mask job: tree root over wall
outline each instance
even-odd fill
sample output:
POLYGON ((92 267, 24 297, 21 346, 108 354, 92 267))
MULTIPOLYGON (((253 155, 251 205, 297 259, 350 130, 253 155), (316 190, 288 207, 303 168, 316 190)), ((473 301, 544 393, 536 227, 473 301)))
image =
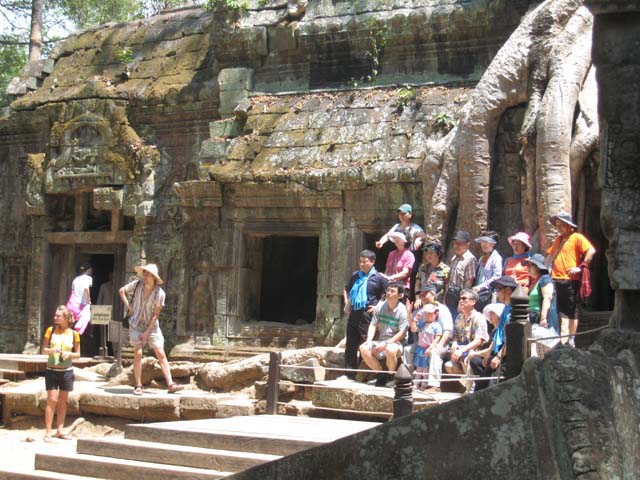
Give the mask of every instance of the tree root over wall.
POLYGON ((599 126, 597 120, 597 91, 591 59, 592 16, 580 0, 548 0, 527 15, 491 63, 466 104, 456 125, 443 139, 429 144, 423 167, 425 226, 428 234, 445 242, 452 230, 463 229, 477 234, 486 229, 489 222, 489 192, 494 143, 501 118, 508 108, 525 104, 527 108, 520 136, 524 166, 522 189, 522 219, 527 231, 534 234, 534 242, 545 248, 550 240, 548 217, 562 211, 570 212, 575 204, 581 170, 586 160, 597 147, 599 126))

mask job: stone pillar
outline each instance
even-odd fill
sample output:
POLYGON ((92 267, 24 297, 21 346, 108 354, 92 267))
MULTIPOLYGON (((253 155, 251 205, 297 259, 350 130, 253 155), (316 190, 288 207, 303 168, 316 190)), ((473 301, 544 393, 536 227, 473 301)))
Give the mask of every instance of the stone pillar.
POLYGON ((611 326, 640 330, 640 227, 640 103, 640 4, 639 0, 586 0, 586 4, 594 15, 593 62, 596 67, 598 87, 601 149, 600 181, 603 187, 601 223, 610 245, 607 253, 611 285, 616 291, 614 312, 611 319, 611 326))

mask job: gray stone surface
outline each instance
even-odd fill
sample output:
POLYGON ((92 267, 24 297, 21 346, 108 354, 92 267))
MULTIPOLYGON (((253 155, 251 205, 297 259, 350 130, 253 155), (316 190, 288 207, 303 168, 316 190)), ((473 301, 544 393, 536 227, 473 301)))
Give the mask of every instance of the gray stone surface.
POLYGON ((325 378, 325 369, 321 366, 319 361, 315 358, 311 358, 308 360, 294 365, 293 368, 281 368, 281 378, 285 380, 289 380, 295 383, 308 383, 312 384, 318 381, 323 381, 325 378), (303 368, 294 368, 298 366, 303 368))
POLYGON ((563 347, 552 350, 543 360, 531 359, 526 364, 521 376, 497 386, 388 423, 371 430, 264 465, 230 477, 235 479, 264 478, 290 479, 308 477, 319 479, 376 477, 384 479, 415 478, 418 471, 420 478, 474 478, 481 472, 483 476, 495 478, 585 478, 593 479, 634 478, 640 467, 640 433, 636 427, 640 421, 640 396, 637 391, 639 334, 614 332, 603 335, 590 353, 563 347), (461 456, 459 446, 467 453, 461 456))

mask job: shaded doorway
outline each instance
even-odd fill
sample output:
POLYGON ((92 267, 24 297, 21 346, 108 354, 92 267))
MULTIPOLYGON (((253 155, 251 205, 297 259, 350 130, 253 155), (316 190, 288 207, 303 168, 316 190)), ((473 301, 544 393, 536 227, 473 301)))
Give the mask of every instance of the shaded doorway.
POLYGON ((262 242, 262 267, 260 301, 260 320, 267 321, 294 324, 306 324, 315 321, 316 311, 319 237, 283 237, 275 236, 264 238, 262 242))

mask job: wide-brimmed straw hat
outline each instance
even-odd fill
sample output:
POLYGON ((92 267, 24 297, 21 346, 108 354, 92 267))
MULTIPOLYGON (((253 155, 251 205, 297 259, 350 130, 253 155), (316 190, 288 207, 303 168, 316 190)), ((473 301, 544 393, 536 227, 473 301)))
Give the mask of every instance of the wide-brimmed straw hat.
POLYGON ((158 273, 158 268, 156 264, 146 264, 148 265, 141 266, 137 266, 136 265, 135 270, 137 274, 142 275, 143 271, 147 271, 148 272, 154 276, 157 284, 162 284, 164 283, 158 273))
POLYGON ((530 241, 530 235, 525 232, 517 232, 515 235, 508 237, 508 242, 513 248, 513 241, 517 241, 516 240, 521 242, 530 249, 532 247, 530 241))

